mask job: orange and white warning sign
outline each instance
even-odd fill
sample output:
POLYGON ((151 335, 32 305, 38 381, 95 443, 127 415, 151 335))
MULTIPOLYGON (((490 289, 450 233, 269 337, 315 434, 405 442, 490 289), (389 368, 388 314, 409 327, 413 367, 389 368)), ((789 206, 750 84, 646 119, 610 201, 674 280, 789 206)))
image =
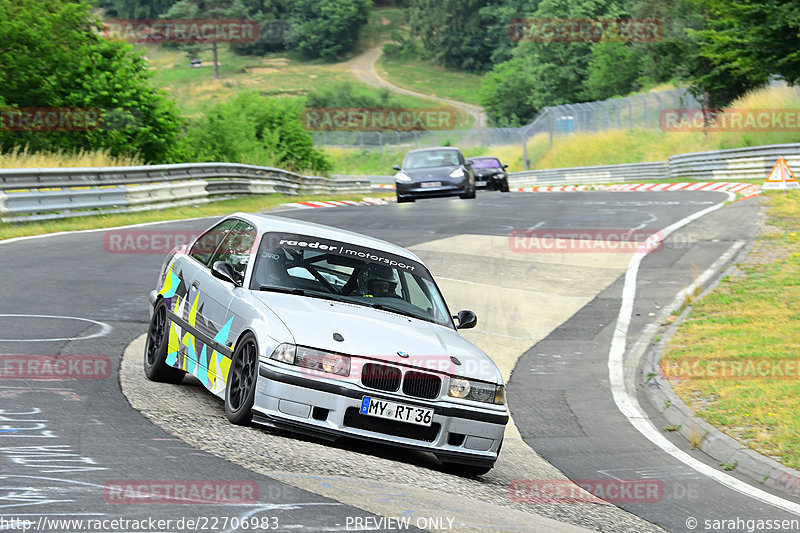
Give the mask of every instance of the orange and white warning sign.
POLYGON ((784 190, 787 189, 799 189, 800 185, 797 180, 785 159, 781 157, 776 162, 772 168, 765 182, 762 186, 763 190, 772 189, 784 190))

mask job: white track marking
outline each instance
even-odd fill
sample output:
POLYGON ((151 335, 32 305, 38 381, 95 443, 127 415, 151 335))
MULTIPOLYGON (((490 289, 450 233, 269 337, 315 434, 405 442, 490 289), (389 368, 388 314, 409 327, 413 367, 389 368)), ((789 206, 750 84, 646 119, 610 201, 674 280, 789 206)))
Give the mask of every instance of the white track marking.
POLYGON ((102 322, 80 317, 44 315, 28 314, 0 314, 0 318, 5 317, 23 317, 70 320, 89 322, 100 327, 100 331, 90 335, 75 337, 54 338, 34 339, 8 339, 0 338, 0 342, 50 342, 71 341, 91 339, 104 336, 111 332, 112 328, 109 324, 102 322))
MULTIPOLYGON (((609 353, 608 365, 611 391, 616 405, 620 411, 641 434, 664 451, 696 471, 730 489, 757 500, 792 513, 800 515, 800 505, 768 493, 720 471, 696 459, 677 447, 659 432, 651 422, 639 404, 635 394, 626 388, 624 376, 624 356, 626 349, 627 336, 633 311, 633 307, 636 294, 636 280, 640 263, 648 252, 638 252, 632 256, 625 275, 621 306, 609 353)), ((724 206, 726 202, 722 202, 695 213, 678 221, 650 238, 654 241, 664 239, 672 233, 699 218, 724 206)), ((728 199, 735 200, 735 195, 729 192, 728 199)))

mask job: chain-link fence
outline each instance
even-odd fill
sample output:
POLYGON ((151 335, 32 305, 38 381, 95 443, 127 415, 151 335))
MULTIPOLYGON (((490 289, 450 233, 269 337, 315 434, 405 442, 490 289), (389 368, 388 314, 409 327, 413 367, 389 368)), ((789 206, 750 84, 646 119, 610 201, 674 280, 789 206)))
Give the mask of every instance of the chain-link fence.
POLYGON ((357 147, 365 150, 391 148, 412 149, 432 146, 451 145, 463 147, 509 145, 519 144, 522 148, 527 169, 528 163, 526 141, 537 134, 547 134, 552 145, 553 138, 577 133, 594 132, 616 129, 656 129, 661 127, 663 113, 667 110, 694 109, 702 106, 685 88, 593 102, 561 105, 543 108, 528 125, 516 128, 492 128, 469 130, 423 131, 325 131, 312 133, 316 144, 326 146, 357 147))

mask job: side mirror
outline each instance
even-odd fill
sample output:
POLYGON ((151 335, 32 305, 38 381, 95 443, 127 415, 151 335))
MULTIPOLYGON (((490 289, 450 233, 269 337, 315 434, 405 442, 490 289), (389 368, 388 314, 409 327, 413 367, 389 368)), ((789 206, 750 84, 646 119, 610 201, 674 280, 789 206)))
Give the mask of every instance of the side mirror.
POLYGON ((213 265, 211 271, 214 277, 233 284, 238 287, 242 285, 240 283, 236 278, 236 274, 233 267, 230 263, 223 261, 216 261, 213 265))
POLYGON ((473 311, 467 310, 463 310, 458 312, 458 314, 452 317, 458 320, 458 324, 457 329, 465 329, 472 328, 476 326, 478 321, 477 316, 473 311))
POLYGON ((468 166, 472 166, 474 163, 474 161, 470 159, 467 159, 465 162, 466 165, 468 166))
POLYGON ((502 167, 503 169, 507 169, 508 168, 508 164, 506 164, 502 165, 502 167))
POLYGON ((401 166, 397 164, 395 164, 392 168, 397 171, 399 171, 401 170, 401 166))

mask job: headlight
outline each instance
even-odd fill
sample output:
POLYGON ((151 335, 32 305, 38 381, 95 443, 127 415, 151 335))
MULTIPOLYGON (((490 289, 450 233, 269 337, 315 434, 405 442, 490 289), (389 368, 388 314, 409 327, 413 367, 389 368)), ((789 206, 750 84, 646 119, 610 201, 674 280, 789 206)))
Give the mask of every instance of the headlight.
POLYGON ((342 376, 349 376, 350 366, 350 357, 345 355, 338 354, 290 344, 281 344, 275 349, 270 357, 275 360, 301 367, 316 372, 334 374, 342 376))
POLYGON ((465 176, 463 169, 459 167, 452 172, 448 175, 452 178, 461 178, 465 176))
POLYGON ((469 394, 470 390, 470 384, 468 380, 461 379, 457 378, 451 378, 450 383, 448 394, 453 397, 458 398, 465 398, 469 394))
POLYGON ((410 182, 411 178, 406 174, 404 172, 400 171, 395 176, 395 180, 399 182, 410 182))
POLYGON ((277 346, 269 358, 289 364, 294 364, 296 352, 296 346, 292 344, 281 344, 277 346))
POLYGON ((505 393, 503 385, 497 385, 471 380, 460 378, 451 378, 448 391, 449 396, 456 398, 501 405, 505 404, 505 393))

